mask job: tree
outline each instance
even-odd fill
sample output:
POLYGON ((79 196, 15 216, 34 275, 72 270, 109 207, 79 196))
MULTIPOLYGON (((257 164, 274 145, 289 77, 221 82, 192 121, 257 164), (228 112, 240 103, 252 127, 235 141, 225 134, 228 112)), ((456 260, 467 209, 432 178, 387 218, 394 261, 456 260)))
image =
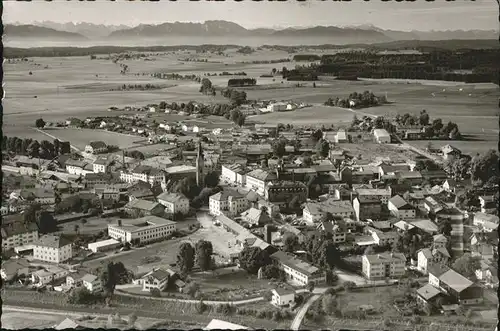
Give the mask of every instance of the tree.
POLYGON ((429 117, 428 112, 427 114, 426 110, 422 110, 420 114, 420 118, 419 119, 420 125, 425 126, 429 125, 430 118, 429 117))
POLYGON ((491 177, 500 177, 499 158, 498 153, 494 150, 490 150, 482 155, 477 155, 472 158, 471 165, 470 174, 471 172, 471 178, 473 182, 478 182, 481 184, 487 183, 491 177))
POLYGON ((289 252, 294 252, 295 250, 299 245, 298 237, 294 234, 290 232, 286 232, 288 233, 285 233, 283 243, 284 241, 284 248, 283 246, 284 251, 289 252))
POLYGON ((273 264, 270 264, 262 266, 262 274, 263 278, 268 279, 273 279, 282 281, 286 279, 286 275, 283 270, 280 269, 280 268, 273 264))
POLYGON ((436 132, 440 132, 444 125, 443 124, 441 119, 435 119, 432 123, 432 127, 435 133, 436 132))
POLYGON ((151 288, 150 291, 151 296, 154 297, 161 297, 161 291, 157 288, 151 288))
POLYGON ((323 296, 322 301, 322 308, 325 313, 329 315, 333 315, 337 310, 338 306, 338 304, 337 300, 335 296, 330 294, 327 294, 323 296))
POLYGON ((366 248, 364 252, 365 255, 369 255, 374 254, 374 250, 373 247, 370 246, 366 248))
POLYGON ((191 200, 196 197, 199 193, 201 189, 197 186, 196 181, 193 177, 185 177, 174 184, 172 188, 172 192, 184 194, 187 198, 191 200))
POLYGON ((41 211, 37 213, 37 222, 39 230, 42 233, 51 233, 57 231, 58 227, 57 225, 57 221, 53 216, 52 214, 46 211, 41 211))
POLYGON ((40 129, 45 127, 46 123, 42 118, 40 118, 35 121, 35 126, 40 129))
POLYGON ((327 157, 329 153, 330 145, 329 147, 329 142, 325 139, 320 139, 316 145, 316 151, 319 156, 323 157, 327 157))
POLYGON ((452 266, 453 269, 465 277, 474 280, 476 279, 475 272, 476 270, 480 269, 481 265, 481 257, 477 256, 473 256, 469 253, 466 253, 457 259, 456 259, 452 266))
POLYGON ((206 186, 212 188, 218 186, 219 182, 219 178, 220 176, 219 172, 215 171, 211 171, 213 172, 209 172, 205 177, 205 181, 204 182, 206 186))
POLYGON ((182 274, 186 274, 190 272, 192 269, 194 265, 195 261, 195 250, 190 243, 185 242, 180 245, 179 250, 177 257, 177 264, 182 274))
POLYGON ((109 296, 113 294, 117 284, 121 284, 126 283, 129 279, 129 273, 125 268, 122 262, 109 262, 106 269, 101 273, 100 278, 107 296, 109 296))
POLYGON ((196 254, 196 263, 201 270, 204 271, 210 270, 212 266, 212 259, 213 249, 212 244, 210 241, 200 240, 196 243, 195 256, 196 254))
POLYGON ((306 286, 306 287, 309 292, 313 292, 315 287, 315 283, 311 281, 309 281, 306 286))
POLYGON ((272 144, 272 148, 273 152, 274 155, 281 158, 282 157, 285 155, 286 151, 285 146, 286 148, 286 139, 275 139, 272 144))
POLYGON ((256 274, 260 268, 265 266, 271 263, 270 257, 267 252, 258 247, 250 247, 246 246, 241 252, 239 258, 240 267, 245 270, 250 274, 256 274))
POLYGON ((312 133, 311 138, 312 138, 314 142, 316 142, 320 141, 323 137, 323 132, 319 129, 316 130, 312 133))
POLYGON ((327 270, 325 273, 326 283, 327 285, 332 286, 336 284, 338 280, 338 278, 337 274, 330 270, 327 270))
POLYGON ((40 145, 38 142, 39 141, 34 140, 30 145, 28 148, 28 155, 32 157, 39 157, 40 145))
POLYGON ((376 117, 373 124, 375 129, 383 129, 385 125, 385 121, 384 117, 380 116, 379 116, 377 117, 376 117))

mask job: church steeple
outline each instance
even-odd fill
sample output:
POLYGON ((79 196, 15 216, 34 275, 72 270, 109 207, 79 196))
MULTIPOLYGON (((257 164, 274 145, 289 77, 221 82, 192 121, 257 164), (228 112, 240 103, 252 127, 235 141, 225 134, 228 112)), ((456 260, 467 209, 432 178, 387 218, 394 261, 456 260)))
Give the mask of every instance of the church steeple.
POLYGON ((203 151, 201 143, 201 141, 199 141, 196 162, 196 171, 197 169, 196 176, 196 181, 198 186, 202 188, 204 187, 204 158, 203 151))

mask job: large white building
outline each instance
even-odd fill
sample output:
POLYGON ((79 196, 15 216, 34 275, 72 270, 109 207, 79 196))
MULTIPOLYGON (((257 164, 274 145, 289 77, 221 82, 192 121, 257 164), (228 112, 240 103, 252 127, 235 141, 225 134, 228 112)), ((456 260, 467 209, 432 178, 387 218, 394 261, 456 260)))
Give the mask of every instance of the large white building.
POLYGON ((157 197, 158 202, 165 207, 165 213, 170 214, 175 214, 180 213, 184 215, 188 214, 190 209, 189 199, 180 193, 170 193, 164 192, 157 197))
POLYGON ((151 184, 149 185, 161 184, 165 182, 165 173, 158 169, 148 166, 143 165, 139 165, 129 172, 121 171, 120 176, 120 180, 129 183, 135 183, 141 181, 145 182, 151 184))
POLYGON ((382 144, 389 143, 391 142, 391 138, 389 133, 384 129, 375 129, 373 132, 375 138, 377 142, 377 143, 382 144))
POLYGON ((265 190, 267 183, 277 179, 276 174, 265 171, 260 169, 256 169, 246 174, 246 187, 251 190, 255 191, 258 195, 265 195, 265 190))
POLYGON ((57 263, 61 263, 66 261, 72 258, 72 242, 65 238, 61 236, 48 234, 41 237, 33 243, 33 255, 34 259, 48 262, 57 263))
POLYGON ((288 279, 293 281, 298 284, 303 285, 307 285, 310 281, 316 284, 320 284, 326 282, 325 274, 320 270, 316 267, 304 261, 299 259, 292 255, 282 251, 278 251, 271 255, 272 259, 277 262, 279 268, 283 270, 287 276, 288 279))
POLYGON ((378 254, 363 255, 362 259, 362 270, 363 274, 367 279, 372 280, 380 280, 390 278, 398 278, 405 273, 405 269, 406 259, 403 253, 382 253, 378 254))
POLYGON ((83 160, 78 160, 68 159, 65 163, 65 167, 67 172, 70 174, 80 176, 80 175, 84 175, 88 173, 93 173, 93 167, 91 163, 87 161, 83 160))
POLYGON ((245 196, 236 191, 232 190, 225 190, 210 196, 209 201, 209 206, 210 214, 217 216, 224 212, 227 216, 234 216, 239 214, 248 209, 249 203, 245 196))
POLYGON ((28 223, 27 225, 23 222, 10 222, 8 223, 2 224, 1 232, 2 238, 2 251, 6 251, 17 247, 26 245, 31 244, 37 240, 38 240, 38 229, 35 223, 28 223))
POLYGON ((374 197, 378 198, 383 204, 387 204, 389 199, 391 198, 391 192, 390 188, 384 189, 360 188, 355 190, 356 193, 358 197, 363 197, 367 196, 374 197))
POLYGON ((246 185, 246 177, 245 172, 246 174, 245 168, 241 164, 235 163, 234 164, 230 164, 222 165, 221 178, 224 181, 228 183, 241 185, 244 186, 246 185))
POLYGON ((118 224, 108 224, 108 234, 111 238, 125 242, 138 242, 145 243, 168 237, 176 230, 176 223, 173 221, 154 216, 147 216, 138 219, 118 221, 118 224))

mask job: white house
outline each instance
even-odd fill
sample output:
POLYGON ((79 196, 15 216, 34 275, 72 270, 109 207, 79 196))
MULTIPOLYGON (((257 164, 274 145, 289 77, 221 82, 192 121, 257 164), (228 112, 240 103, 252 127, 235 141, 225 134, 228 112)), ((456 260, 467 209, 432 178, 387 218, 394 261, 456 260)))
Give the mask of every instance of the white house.
POLYGON ((246 210, 249 206, 249 202, 245 196, 234 190, 224 190, 209 197, 209 206, 210 214, 217 216, 224 212, 227 216, 234 216, 239 214, 246 210))
POLYGON ((102 141, 93 141, 86 145, 85 148, 85 152, 91 154, 98 154, 107 152, 108 148, 106 144, 102 141))
POLYGON ((277 289, 272 289, 272 296, 271 303, 277 307, 288 306, 292 307, 295 301, 295 291, 293 290, 288 290, 280 288, 275 288, 277 289))
POLYGON ((368 279, 373 280, 377 280, 389 278, 398 278, 404 274, 405 272, 406 257, 401 253, 382 253, 380 254, 375 254, 363 255, 362 260, 362 271, 364 276, 368 279))
POLYGON ((278 265, 280 269, 284 271, 286 275, 288 280, 292 281, 297 284, 305 286, 310 282, 317 284, 325 283, 326 279, 325 274, 320 270, 316 267, 290 254, 286 253, 282 251, 278 251, 271 255, 271 257, 278 265))
POLYGON ((82 284, 82 286, 86 288, 89 292, 94 293, 99 292, 103 290, 102 284, 100 278, 94 275, 90 274, 87 274, 81 278, 82 284))
POLYGON ((494 231, 498 228, 499 222, 499 216, 478 212, 474 214, 473 223, 476 226, 480 228, 486 232, 490 232, 494 231))
POLYGON ((236 184, 244 186, 246 185, 246 181, 245 170, 244 168, 241 164, 235 163, 231 164, 222 165, 221 176, 222 180, 232 184, 236 184))
POLYGON ((170 193, 164 192, 157 197, 158 202, 164 206, 165 206, 165 213, 170 214, 175 214, 180 213, 184 215, 188 214, 190 209, 189 203, 189 199, 180 193, 170 193))
POLYGON ((282 102, 275 102, 277 103, 272 103, 267 106, 267 110, 268 112, 283 111, 287 110, 287 104, 282 102))
POLYGON ((384 129, 375 129, 373 132, 375 138, 377 142, 377 143, 382 144, 389 143, 391 142, 391 138, 389 133, 384 129))
POLYGON ((48 234, 41 237, 33 243, 33 255, 34 259, 48 262, 57 263, 61 263, 66 261, 72 258, 72 242, 61 236, 48 234))
POLYGON ((277 179, 276 174, 262 170, 263 169, 256 169, 246 174, 246 187, 251 190, 255 191, 258 195, 264 195, 265 191, 266 185, 270 182, 277 179))
POLYGON ((165 290, 167 287, 170 275, 170 273, 163 269, 159 268, 152 271, 143 276, 139 282, 142 284, 142 291, 150 291, 154 289, 161 291, 165 290))
POLYGON ((333 216, 341 218, 348 218, 353 217, 354 213, 354 209, 350 201, 340 201, 332 199, 329 199, 324 201, 318 202, 307 202, 304 208, 303 213, 303 218, 306 223, 313 224, 319 222, 326 213, 331 213, 333 216))
POLYGON ((44 269, 37 270, 31 274, 31 280, 33 284, 45 285, 50 283, 56 280, 64 279, 69 273, 69 271, 65 269, 53 266, 51 266, 44 269))
POLYGON ((401 196, 397 195, 388 200, 388 209, 393 215, 402 220, 413 219, 416 217, 416 212, 414 208, 414 207, 404 200, 401 196))
POLYGON ((108 224, 108 235, 112 238, 124 242, 138 241, 142 243, 153 241, 168 237, 176 230, 176 223, 173 221, 154 216, 148 216, 137 219, 129 220, 123 220, 127 224, 122 224, 122 221, 119 221, 118 224, 108 224))
POLYGON ((2 224, 1 232, 2 236, 2 251, 6 251, 21 246, 27 245, 32 243, 38 240, 38 226, 34 223, 30 223, 26 224, 23 222, 11 222, 2 224))
POLYGON ((150 185, 161 184, 165 182, 165 173, 161 170, 145 165, 139 165, 129 172, 125 171, 121 171, 120 176, 120 180, 129 183, 135 183, 141 181, 149 183, 150 185))
POLYGON ((109 169, 109 164, 108 160, 102 158, 98 158, 93 164, 93 172, 96 173, 107 173, 109 169))
POLYGON ((435 264, 446 264, 450 256, 446 248, 435 248, 431 249, 429 248, 425 248, 420 250, 417 254, 417 270, 424 274, 428 274, 428 268, 435 264))

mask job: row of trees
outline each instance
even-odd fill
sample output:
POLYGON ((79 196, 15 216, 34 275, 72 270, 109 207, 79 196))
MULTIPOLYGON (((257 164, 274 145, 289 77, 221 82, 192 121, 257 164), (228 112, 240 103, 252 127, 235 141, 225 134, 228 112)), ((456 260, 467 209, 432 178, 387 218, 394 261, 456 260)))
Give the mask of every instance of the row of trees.
POLYGON ((456 123, 449 121, 445 126, 440 118, 434 119, 431 123, 430 117, 426 110, 422 110, 418 116, 406 113, 402 115, 397 114, 394 119, 398 126, 424 126, 424 137, 427 138, 450 139, 456 140, 457 139, 461 139, 461 134, 458 127, 456 123))
POLYGON ((469 155, 463 155, 462 157, 448 160, 444 163, 444 170, 455 178, 458 179, 465 179, 470 178, 472 182, 475 186, 480 186, 493 187, 498 185, 500 179, 499 156, 496 150, 490 150, 483 154, 478 154, 471 158, 469 155))
POLYGON ((155 78, 165 79, 172 80, 189 80, 199 82, 201 82, 201 78, 195 74, 191 74, 183 75, 175 73, 152 73, 151 76, 155 78))
POLYGON ((231 103, 236 106, 239 106, 247 102, 247 95, 245 91, 239 91, 229 88, 221 90, 221 95, 226 98, 230 99, 231 103))
POLYGON ((216 73, 205 73, 204 76, 239 76, 247 76, 246 72, 238 72, 232 73, 225 71, 222 72, 218 74, 216 73))
POLYGON ((30 138, 23 139, 16 137, 11 137, 3 136, 2 143, 2 150, 19 155, 24 155, 32 157, 37 157, 50 160, 58 156, 58 155, 67 154, 71 152, 70 142, 63 142, 56 139, 52 142, 45 140, 39 142, 30 138))
POLYGON ((362 108, 373 107, 378 105, 387 103, 386 96, 375 96, 372 92, 364 91, 363 93, 359 93, 355 92, 351 93, 347 98, 340 98, 336 97, 335 99, 329 97, 325 104, 325 105, 330 106, 335 106, 345 108, 362 108))
POLYGON ((228 87, 233 87, 250 86, 254 86, 258 83, 257 82, 255 78, 233 78, 228 80, 228 87))
POLYGON ((195 265, 202 271, 212 270, 214 266, 214 262, 212 257, 213 253, 213 247, 211 241, 199 240, 194 247, 189 243, 185 242, 180 245, 179 250, 177 256, 177 264, 180 271, 183 275, 189 274, 193 269, 195 265))
POLYGON ((149 90, 155 90, 163 88, 162 86, 155 84, 146 83, 145 85, 139 84, 124 84, 120 87, 117 89, 121 91, 136 90, 142 90, 140 91, 149 90))

